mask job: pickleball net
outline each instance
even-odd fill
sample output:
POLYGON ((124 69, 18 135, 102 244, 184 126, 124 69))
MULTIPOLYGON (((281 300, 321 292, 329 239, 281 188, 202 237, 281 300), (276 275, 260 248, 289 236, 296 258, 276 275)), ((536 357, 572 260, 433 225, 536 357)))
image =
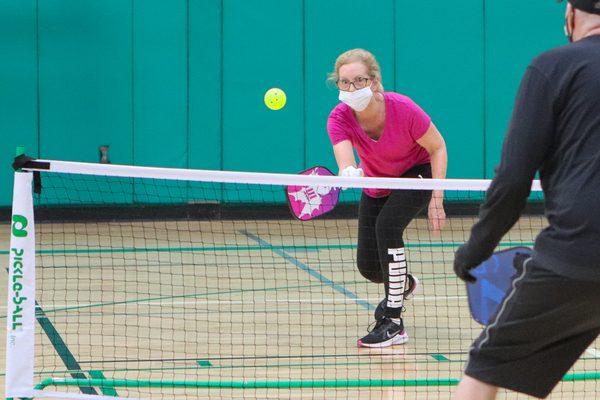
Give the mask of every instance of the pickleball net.
MULTIPOLYGON (((452 180, 349 178, 154 168, 33 160, 16 173, 10 253, 6 383, 9 397, 189 399, 273 398, 336 399, 449 398, 459 379, 470 345, 482 328, 470 318, 465 288, 452 271, 453 253, 468 237, 489 180, 452 180), (364 278, 356 268, 357 209, 362 190, 366 186, 396 190, 444 190, 447 224, 439 237, 431 233, 426 210, 422 210, 403 233, 409 272, 420 279, 419 291, 405 303, 404 322, 411 340, 406 344, 383 349, 359 349, 356 344, 374 321, 373 312, 383 296, 383 287, 364 278), (318 218, 303 222, 293 216, 286 198, 286 185, 316 189, 342 187, 336 208, 318 218)), ((584 355, 553 394, 553 398, 575 399, 593 396, 597 389, 597 356, 593 347, 584 355)), ((546 225, 539 185, 535 187, 523 217, 502 240, 499 247, 532 246, 536 235, 546 225)), ((302 202, 311 197, 295 196, 302 202)))

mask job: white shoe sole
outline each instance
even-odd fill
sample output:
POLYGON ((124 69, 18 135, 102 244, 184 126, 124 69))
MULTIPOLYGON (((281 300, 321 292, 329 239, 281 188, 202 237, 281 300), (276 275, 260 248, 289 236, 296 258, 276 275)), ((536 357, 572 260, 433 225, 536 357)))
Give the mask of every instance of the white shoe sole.
POLYGON ((412 291, 404 296, 404 300, 411 300, 414 296, 415 294, 419 292, 420 282, 418 278, 414 275, 410 275, 413 277, 414 281, 414 286, 412 291))
POLYGON ((360 340, 358 340, 358 347, 375 348, 382 348, 389 347, 395 345, 405 344, 409 339, 407 332, 403 332, 386 341, 378 343, 364 343, 360 340))

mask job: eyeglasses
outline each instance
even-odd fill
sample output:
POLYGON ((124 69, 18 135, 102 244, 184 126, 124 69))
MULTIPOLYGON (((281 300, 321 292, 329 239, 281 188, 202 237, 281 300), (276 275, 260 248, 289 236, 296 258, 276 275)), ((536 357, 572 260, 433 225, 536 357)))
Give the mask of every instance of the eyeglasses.
POLYGON ((361 77, 359 76, 352 81, 345 79, 338 79, 336 83, 338 88, 343 91, 349 91, 351 86, 354 86, 355 90, 363 89, 364 88, 368 85, 371 80, 370 78, 361 77))

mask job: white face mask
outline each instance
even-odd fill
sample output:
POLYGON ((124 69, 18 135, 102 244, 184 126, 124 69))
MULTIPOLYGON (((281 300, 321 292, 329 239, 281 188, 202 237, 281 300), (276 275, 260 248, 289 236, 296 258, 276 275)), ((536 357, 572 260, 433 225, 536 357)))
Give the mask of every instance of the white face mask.
POLYGON ((365 88, 351 92, 345 91, 340 91, 339 96, 339 100, 343 102, 349 106, 354 110, 360 112, 366 109, 370 102, 373 96, 373 92, 369 86, 365 87, 365 88))

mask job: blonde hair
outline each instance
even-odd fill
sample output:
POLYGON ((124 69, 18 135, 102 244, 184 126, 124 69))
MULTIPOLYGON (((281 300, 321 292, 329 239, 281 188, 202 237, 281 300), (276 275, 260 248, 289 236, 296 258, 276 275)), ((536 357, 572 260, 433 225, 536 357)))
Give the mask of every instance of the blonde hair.
POLYGON ((381 70, 378 62, 372 53, 364 49, 358 48, 346 51, 338 56, 335 62, 334 71, 328 74, 328 81, 333 84, 336 84, 339 78, 339 69, 344 65, 356 62, 360 62, 367 67, 367 71, 370 78, 376 80, 377 84, 373 89, 380 92, 384 92, 381 75, 381 70))

